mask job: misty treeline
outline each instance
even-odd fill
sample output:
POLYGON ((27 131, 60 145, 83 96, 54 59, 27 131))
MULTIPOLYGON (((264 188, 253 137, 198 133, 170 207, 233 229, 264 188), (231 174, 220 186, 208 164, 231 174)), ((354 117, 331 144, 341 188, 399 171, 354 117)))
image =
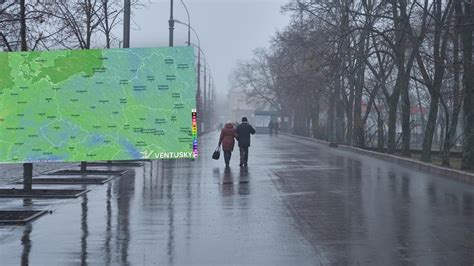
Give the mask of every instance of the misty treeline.
POLYGON ((410 156, 414 145, 418 142, 422 151, 421 160, 428 162, 432 160, 433 140, 437 137, 444 166, 449 164, 450 152, 458 142, 462 147, 462 169, 474 169, 474 71, 472 63, 473 52, 474 0, 293 0, 281 9, 291 14, 291 22, 285 29, 274 36, 268 49, 258 49, 251 60, 240 62, 232 76, 233 86, 242 88, 249 100, 267 104, 284 116, 289 117, 288 124, 293 133, 364 148, 370 146, 389 153, 394 153, 399 150, 403 156, 410 156))
MULTIPOLYGON (((124 0, 16 0, 2 0, 0 4, 0 50, 7 51, 17 51, 61 49, 81 49, 117 47, 121 39, 113 34, 115 29, 122 26, 124 6, 124 0)), ((132 9, 143 7, 145 1, 131 0, 132 9)))

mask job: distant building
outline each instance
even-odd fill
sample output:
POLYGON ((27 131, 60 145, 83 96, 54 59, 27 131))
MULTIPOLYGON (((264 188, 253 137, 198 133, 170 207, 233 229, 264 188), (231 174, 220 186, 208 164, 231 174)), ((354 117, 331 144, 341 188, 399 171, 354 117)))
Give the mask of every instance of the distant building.
POLYGON ((234 88, 229 91, 228 95, 229 111, 229 120, 236 121, 240 122, 242 117, 247 117, 249 121, 252 125, 254 122, 254 114, 258 107, 257 104, 248 102, 246 94, 242 90, 234 88))
POLYGON ((256 127, 257 133, 266 133, 268 130, 268 124, 271 119, 278 119, 277 112, 268 107, 268 105, 256 102, 249 102, 247 96, 240 88, 234 88, 229 91, 228 95, 229 111, 229 119, 235 121, 240 122, 242 117, 247 117, 250 123, 256 127))

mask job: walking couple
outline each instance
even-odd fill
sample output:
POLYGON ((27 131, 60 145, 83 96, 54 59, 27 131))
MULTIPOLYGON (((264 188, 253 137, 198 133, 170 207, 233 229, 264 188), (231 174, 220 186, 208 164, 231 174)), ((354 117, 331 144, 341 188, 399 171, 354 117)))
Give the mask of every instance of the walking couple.
POLYGON ((250 135, 255 134, 255 130, 248 122, 247 117, 242 117, 242 123, 235 127, 232 121, 228 121, 225 125, 221 132, 218 146, 220 147, 222 143, 222 149, 224 153, 224 158, 226 167, 229 167, 231 157, 235 142, 234 138, 237 139, 240 152, 240 162, 239 166, 247 166, 248 160, 248 153, 250 145, 250 135))

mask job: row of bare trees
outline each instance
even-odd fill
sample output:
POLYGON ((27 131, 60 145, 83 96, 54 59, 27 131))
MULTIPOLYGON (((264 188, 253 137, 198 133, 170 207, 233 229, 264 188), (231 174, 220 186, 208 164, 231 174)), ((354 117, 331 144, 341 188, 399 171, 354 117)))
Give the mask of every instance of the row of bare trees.
POLYGON ((457 143, 461 143, 463 155, 462 169, 474 169, 474 70, 472 65, 474 18, 474 0, 293 0, 282 8, 291 14, 291 22, 285 29, 274 36, 269 49, 257 49, 253 59, 239 63, 232 77, 235 86, 243 89, 248 96, 249 100, 267 104, 289 118, 290 129, 295 133, 361 147, 374 146, 393 154, 398 150, 405 156, 410 156, 413 148, 419 141, 423 161, 431 162, 434 136, 438 139, 444 165, 449 165, 450 151, 457 143))
MULTIPOLYGON (((122 24, 124 7, 123 0, 80 0, 76 1, 54 0, 6 0, 0 2, 0 49, 6 51, 16 51, 62 49, 89 49, 95 47, 105 47, 118 46, 119 38, 113 34, 115 29, 122 24)), ((134 0, 131 4, 136 8, 144 5, 143 1, 134 0)))

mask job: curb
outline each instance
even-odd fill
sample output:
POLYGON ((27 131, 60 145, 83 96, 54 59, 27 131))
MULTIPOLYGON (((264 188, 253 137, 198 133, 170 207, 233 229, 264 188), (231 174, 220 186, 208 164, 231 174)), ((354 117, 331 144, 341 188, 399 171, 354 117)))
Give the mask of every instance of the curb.
MULTIPOLYGON (((411 159, 388 154, 371 151, 355 147, 344 145, 339 145, 339 148, 334 148, 341 150, 348 151, 382 160, 394 163, 418 170, 428 173, 442 176, 448 178, 458 180, 470 184, 474 184, 474 173, 467 172, 422 162, 411 159)), ((290 134, 286 133, 281 133, 290 137, 298 138, 314 142, 320 144, 329 146, 329 142, 315 139, 307 137, 290 134)))

